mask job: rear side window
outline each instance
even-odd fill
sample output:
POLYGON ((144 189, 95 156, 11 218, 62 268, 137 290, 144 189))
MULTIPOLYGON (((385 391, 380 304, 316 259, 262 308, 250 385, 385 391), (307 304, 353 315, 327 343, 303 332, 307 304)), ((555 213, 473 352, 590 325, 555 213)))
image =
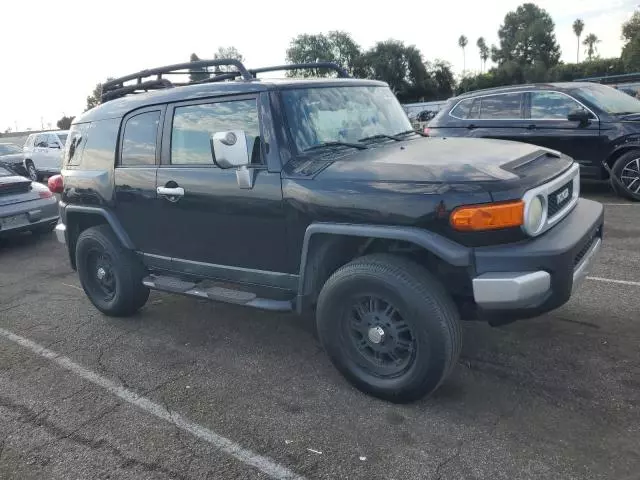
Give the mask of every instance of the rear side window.
POLYGON ((154 165, 156 162, 156 149, 160 111, 143 112, 130 118, 126 121, 122 144, 120 165, 127 166, 154 165))
POLYGON ((523 117, 521 111, 523 95, 519 93, 515 93, 511 94, 504 94, 486 97, 482 97, 480 105, 480 119, 519 119, 523 117))
POLYGON ((451 110, 450 114, 456 118, 463 119, 478 118, 478 114, 480 99, 467 99, 461 101, 451 110))

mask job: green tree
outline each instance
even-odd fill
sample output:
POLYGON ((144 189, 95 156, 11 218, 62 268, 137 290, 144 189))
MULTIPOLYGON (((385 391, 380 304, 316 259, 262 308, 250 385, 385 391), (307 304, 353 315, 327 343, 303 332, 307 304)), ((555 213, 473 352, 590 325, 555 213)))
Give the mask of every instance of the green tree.
MULTIPOLYGON (((305 34, 299 35, 292 40, 286 52, 286 63, 309 63, 321 61, 335 62, 346 68, 349 73, 356 76, 366 76, 363 61, 363 54, 361 48, 351 37, 348 33, 340 31, 332 31, 327 34, 305 34)), ((287 73, 290 76, 327 76, 332 73, 324 68, 291 72, 287 73)))
POLYGON ((476 44, 479 50, 480 57, 481 63, 481 74, 486 67, 486 61, 488 60, 490 52, 485 40, 484 37, 479 37, 476 44))
MULTIPOLYGON (((190 73, 189 78, 190 82, 194 82, 204 80, 209 78, 209 74, 206 69, 207 68, 201 67, 196 67, 188 69, 190 73)), ((190 57, 190 62, 196 62, 201 59, 193 52, 190 57)))
POLYGON ((573 31, 577 38, 577 57, 576 62, 579 63, 580 43, 580 38, 584 29, 584 22, 580 19, 576 19, 573 24, 573 31))
POLYGON ((458 46, 462 49, 463 55, 463 76, 466 69, 466 53, 465 49, 468 43, 468 40, 466 36, 462 35, 461 35, 458 40, 458 46))
POLYGON ((627 70, 632 72, 640 69, 640 12, 636 11, 630 19, 622 25, 622 39, 626 41, 622 51, 621 57, 627 70))
POLYGON ((584 38, 583 45, 587 48, 585 49, 587 57, 590 62, 597 53, 597 49, 596 45, 601 42, 595 34, 591 33, 584 38))
MULTIPOLYGON (((238 51, 236 47, 232 46, 226 47, 219 47, 217 51, 214 54, 214 59, 234 59, 244 63, 244 58, 242 54, 238 51)), ((223 72, 227 72, 236 71, 235 67, 231 66, 220 66, 215 68, 216 73, 223 72)))
POLYGON ((555 26, 553 20, 546 11, 531 3, 526 3, 506 15, 504 21, 498 32, 501 47, 492 49, 492 60, 500 65, 513 61, 521 66, 540 64, 547 69, 559 63, 560 53, 560 48, 557 43, 554 31, 555 26))
POLYGON ((67 130, 70 128, 75 116, 64 116, 58 120, 56 124, 59 130, 67 130))
MULTIPOLYGON (((86 107, 85 112, 95 107, 101 103, 102 83, 97 83, 92 92, 86 99, 86 107)), ((108 77, 107 82, 114 79, 112 77, 108 77)))
POLYGON ((379 42, 364 55, 363 63, 368 77, 381 80, 386 82, 401 102, 419 101, 434 97, 436 93, 436 84, 430 77, 419 50, 414 45, 406 46, 402 41, 389 40, 379 42))
POLYGON ((456 84, 455 78, 450 64, 443 60, 438 59, 433 62, 426 62, 425 66, 429 77, 435 85, 435 91, 433 95, 430 95, 430 91, 425 93, 425 100, 439 100, 446 99, 452 96, 454 92, 456 84))

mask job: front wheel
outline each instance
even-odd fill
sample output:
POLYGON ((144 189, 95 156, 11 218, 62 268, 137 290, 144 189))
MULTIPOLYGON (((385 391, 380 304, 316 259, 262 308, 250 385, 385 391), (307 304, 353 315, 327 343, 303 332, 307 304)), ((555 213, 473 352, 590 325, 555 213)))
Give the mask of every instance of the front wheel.
POLYGON ((611 175, 616 178, 611 178, 611 183, 614 190, 618 195, 635 201, 640 201, 640 151, 634 150, 623 155, 617 159, 612 168, 611 175))
POLYGON ((461 347, 461 336, 458 311, 442 285, 424 268, 408 259, 386 254, 377 254, 359 258, 337 270, 324 285, 318 300, 317 317, 318 335, 333 364, 352 384, 362 391, 393 402, 407 402, 416 400, 434 391, 448 375, 457 361, 461 347))
POLYGON ((26 168, 28 176, 32 181, 36 182, 39 180, 39 176, 35 167, 32 161, 28 160, 26 164, 26 168))
POLYGON ((110 316, 129 316, 138 311, 147 301, 150 291, 142 283, 145 273, 143 267, 133 252, 123 248, 107 224, 85 229, 79 236, 76 245, 76 264, 81 284, 86 294, 98 310, 110 316))

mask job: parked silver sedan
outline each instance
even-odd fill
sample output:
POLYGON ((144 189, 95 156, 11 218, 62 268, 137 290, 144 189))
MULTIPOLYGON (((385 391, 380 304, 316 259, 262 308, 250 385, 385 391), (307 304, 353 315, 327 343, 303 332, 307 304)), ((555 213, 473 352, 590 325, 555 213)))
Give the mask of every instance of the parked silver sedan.
POLYGON ((24 231, 30 231, 37 234, 52 232, 59 219, 57 199, 46 186, 32 181, 25 177, 19 175, 7 166, 0 166, 0 237, 24 231))

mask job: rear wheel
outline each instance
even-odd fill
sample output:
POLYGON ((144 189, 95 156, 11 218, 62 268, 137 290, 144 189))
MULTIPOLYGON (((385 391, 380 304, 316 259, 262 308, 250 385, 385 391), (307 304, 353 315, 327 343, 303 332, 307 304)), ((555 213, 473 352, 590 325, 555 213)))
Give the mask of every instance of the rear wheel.
POLYGON ((618 195, 635 201, 640 201, 640 150, 634 150, 623 155, 616 160, 612 169, 612 174, 611 183, 614 190, 618 195))
POLYGON ((82 286, 85 292, 93 304, 103 313, 113 316, 129 316, 138 311, 147 301, 150 291, 142 283, 145 273, 143 266, 132 252, 122 247, 118 240, 107 225, 99 225, 85 230, 79 235, 76 246, 76 264, 82 286))
POLYGON ((26 168, 28 176, 32 181, 36 182, 39 180, 39 176, 35 167, 32 161, 27 159, 26 164, 26 168))
POLYGON ((353 384, 362 391, 393 402, 406 402, 416 400, 434 391, 448 375, 457 361, 461 346, 461 335, 457 309, 441 284, 425 269, 407 259, 387 254, 377 254, 357 259, 336 271, 325 284, 319 296, 317 314, 318 334, 322 344, 336 368, 353 384))

